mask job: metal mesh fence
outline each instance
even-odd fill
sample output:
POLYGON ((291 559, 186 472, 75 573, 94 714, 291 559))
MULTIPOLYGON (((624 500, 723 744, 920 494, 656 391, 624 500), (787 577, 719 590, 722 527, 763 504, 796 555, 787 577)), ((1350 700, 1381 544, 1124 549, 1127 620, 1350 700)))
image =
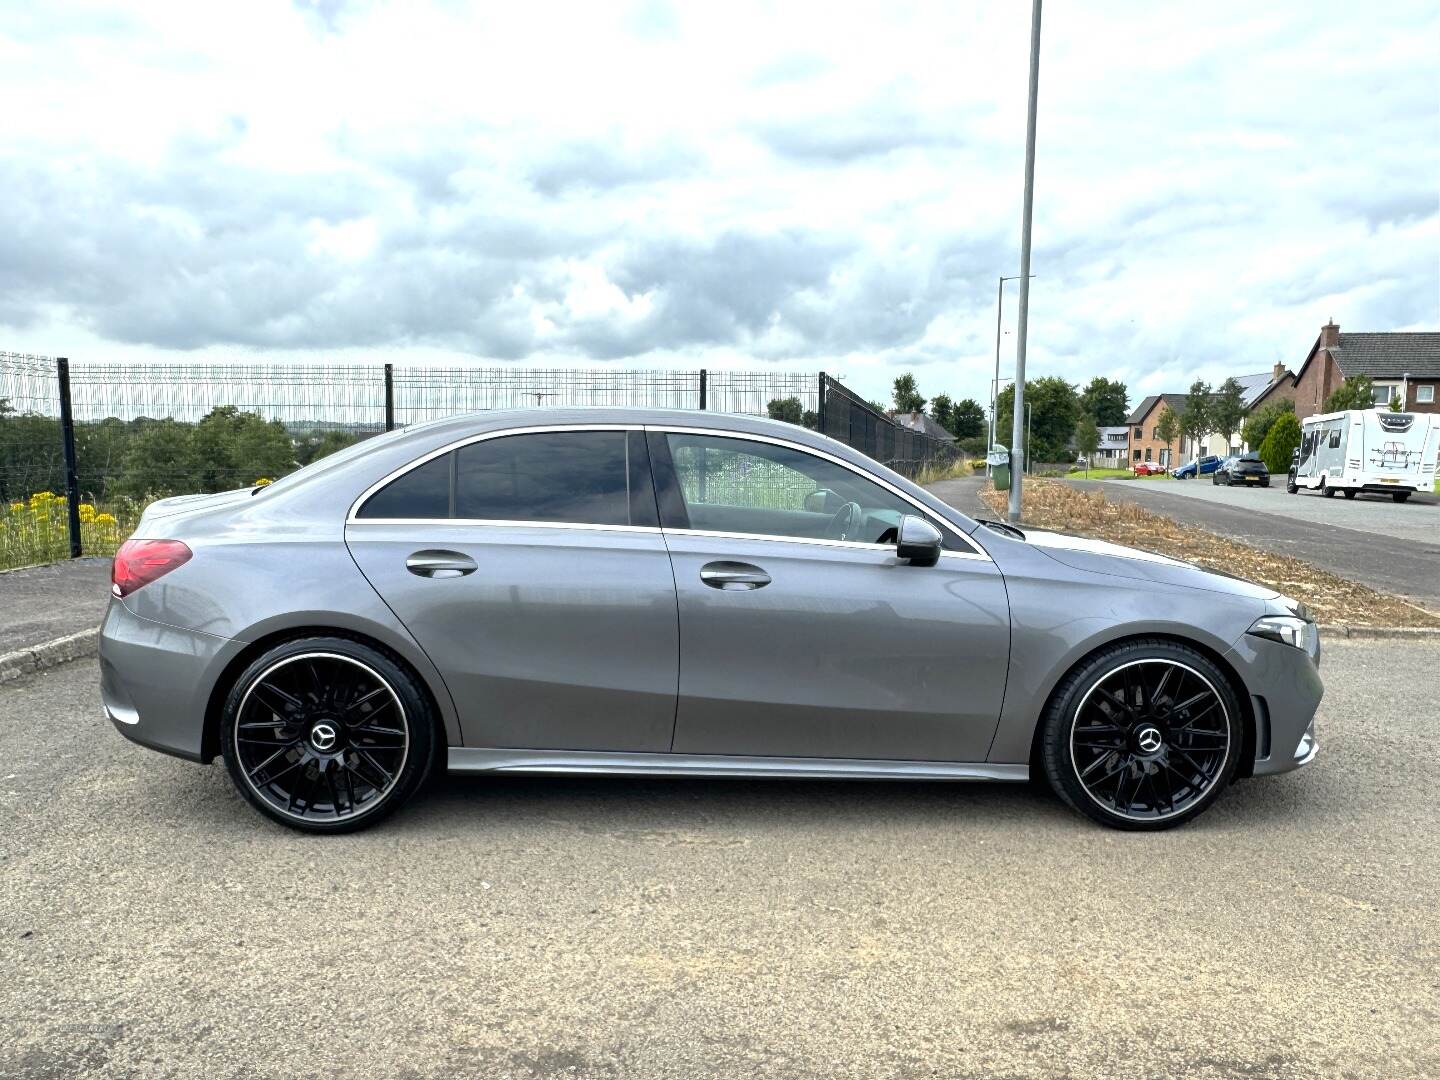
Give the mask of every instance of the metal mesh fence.
MULTIPOLYGON (((91 553, 113 548, 148 500, 171 494, 228 489, 270 479, 378 431, 463 412, 522 407, 599 406, 693 409, 772 416, 828 434, 907 474, 954 456, 952 447, 898 426, 836 380, 822 374, 757 371, 392 367, 387 365, 125 364, 68 364, 70 413, 85 549, 91 553)), ((54 357, 0 352, 0 568, 62 557, 71 549, 65 527, 67 486, 61 385, 54 357)))

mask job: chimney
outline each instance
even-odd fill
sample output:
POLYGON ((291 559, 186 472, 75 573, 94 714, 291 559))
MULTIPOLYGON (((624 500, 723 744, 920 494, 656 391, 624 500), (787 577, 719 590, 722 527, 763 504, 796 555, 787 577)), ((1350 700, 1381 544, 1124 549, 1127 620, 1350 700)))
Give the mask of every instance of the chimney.
POLYGON ((1272 377, 1270 381, 1273 384, 1279 381, 1286 373, 1286 368, 1283 362, 1277 362, 1274 365, 1272 371, 1272 377))
POLYGON ((1340 329, 1338 325, 1334 323, 1332 317, 1321 329, 1319 348, 1324 349, 1338 347, 1340 329))

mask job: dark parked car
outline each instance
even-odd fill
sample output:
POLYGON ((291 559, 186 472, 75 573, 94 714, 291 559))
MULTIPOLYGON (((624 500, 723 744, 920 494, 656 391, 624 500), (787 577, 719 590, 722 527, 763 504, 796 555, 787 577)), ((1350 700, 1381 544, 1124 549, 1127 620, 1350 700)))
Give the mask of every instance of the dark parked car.
POLYGON ((1198 475, 1212 474, 1221 466, 1221 459, 1214 455, 1208 455, 1190 461, 1172 470, 1171 474, 1174 478, 1181 479, 1194 478, 1198 475))
POLYGON ((1255 451, 1238 456, 1233 456, 1225 459, 1212 475, 1212 483, 1216 485, 1223 484, 1232 486, 1238 483, 1242 485, 1258 484, 1263 487, 1270 486, 1270 475, 1267 467, 1255 451))

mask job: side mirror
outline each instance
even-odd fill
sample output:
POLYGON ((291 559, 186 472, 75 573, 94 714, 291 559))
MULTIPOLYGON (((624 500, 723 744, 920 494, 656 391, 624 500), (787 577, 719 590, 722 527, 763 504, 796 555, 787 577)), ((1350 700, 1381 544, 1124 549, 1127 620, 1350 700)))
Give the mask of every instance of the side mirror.
POLYGON ((942 550, 943 536, 936 527, 921 517, 910 515, 903 515, 897 531, 897 556, 917 566, 933 566, 938 562, 942 550))

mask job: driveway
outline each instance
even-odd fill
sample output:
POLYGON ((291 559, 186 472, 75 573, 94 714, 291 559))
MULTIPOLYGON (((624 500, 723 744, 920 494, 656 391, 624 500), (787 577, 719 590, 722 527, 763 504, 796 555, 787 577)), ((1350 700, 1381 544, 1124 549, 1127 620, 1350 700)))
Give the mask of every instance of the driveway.
POLYGON ((0 1076, 71 1077, 903 1078, 964 1077, 1408 1078, 1440 1075, 1436 1030, 1440 814, 1433 781, 1434 708, 1417 706, 1416 687, 1433 686, 1440 653, 1432 644, 1327 642, 1319 759, 1298 774, 1241 783, 1199 822, 1157 836, 1101 830, 1030 786, 573 778, 445 779, 390 823, 354 837, 305 837, 264 821, 234 794, 222 769, 180 762, 128 744, 99 719, 96 664, 82 661, 0 689, 0 1076))

